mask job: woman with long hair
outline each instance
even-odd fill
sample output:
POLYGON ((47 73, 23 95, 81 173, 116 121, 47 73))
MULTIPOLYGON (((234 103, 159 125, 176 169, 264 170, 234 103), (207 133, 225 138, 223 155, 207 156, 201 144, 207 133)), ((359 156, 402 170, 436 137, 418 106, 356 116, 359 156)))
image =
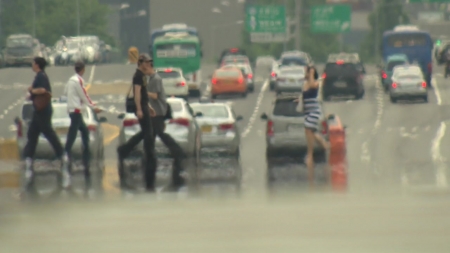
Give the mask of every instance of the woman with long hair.
POLYGON ((318 98, 319 84, 318 79, 318 73, 314 66, 308 66, 306 73, 306 81, 304 84, 302 91, 302 100, 304 116, 305 134, 307 141, 307 153, 305 161, 308 169, 308 175, 310 184, 313 185, 315 176, 314 175, 314 156, 313 158, 315 143, 317 142, 326 150, 328 151, 329 145, 320 133, 318 133, 319 126, 322 113, 320 105, 318 98))

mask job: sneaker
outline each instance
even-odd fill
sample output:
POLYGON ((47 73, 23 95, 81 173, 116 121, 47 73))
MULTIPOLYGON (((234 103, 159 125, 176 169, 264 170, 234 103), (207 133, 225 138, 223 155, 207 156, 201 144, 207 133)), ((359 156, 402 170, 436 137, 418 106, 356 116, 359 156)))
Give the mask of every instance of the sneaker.
POLYGON ((31 159, 27 159, 26 162, 24 174, 24 185, 26 189, 32 182, 34 173, 33 170, 32 165, 32 161, 31 159))
POLYGON ((62 187, 65 188, 65 189, 70 187, 71 183, 71 177, 70 173, 68 169, 63 169, 62 172, 62 187))

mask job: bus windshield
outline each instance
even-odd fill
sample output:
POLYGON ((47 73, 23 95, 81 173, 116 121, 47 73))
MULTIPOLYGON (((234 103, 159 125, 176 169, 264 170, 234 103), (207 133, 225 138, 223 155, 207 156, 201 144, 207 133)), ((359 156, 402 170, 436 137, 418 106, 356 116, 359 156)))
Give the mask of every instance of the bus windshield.
POLYGON ((389 47, 393 47, 397 48, 401 47, 420 46, 425 46, 427 43, 427 36, 424 34, 395 34, 390 36, 389 36, 387 40, 388 44, 389 47))
POLYGON ((197 55, 197 45, 194 43, 183 43, 175 44, 169 43, 171 44, 160 44, 155 46, 156 50, 156 57, 159 58, 177 58, 196 57, 197 55))

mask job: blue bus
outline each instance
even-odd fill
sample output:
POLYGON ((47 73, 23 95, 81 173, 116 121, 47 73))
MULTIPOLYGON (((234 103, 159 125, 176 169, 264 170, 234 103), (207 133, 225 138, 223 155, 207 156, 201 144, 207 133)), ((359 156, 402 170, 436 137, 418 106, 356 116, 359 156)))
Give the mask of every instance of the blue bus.
POLYGON ((417 63, 421 68, 429 87, 431 87, 432 71, 432 59, 433 41, 429 33, 421 30, 414 26, 397 26, 391 31, 384 32, 382 40, 382 54, 385 63, 389 56, 397 54, 403 54, 407 56, 410 63, 417 63))

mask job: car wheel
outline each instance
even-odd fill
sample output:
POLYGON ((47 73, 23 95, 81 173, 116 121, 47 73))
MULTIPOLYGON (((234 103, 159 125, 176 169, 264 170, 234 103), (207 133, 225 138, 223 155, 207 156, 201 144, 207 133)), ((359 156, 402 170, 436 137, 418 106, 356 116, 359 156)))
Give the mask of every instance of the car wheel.
POLYGON ((397 101, 397 99, 391 96, 390 95, 390 100, 392 103, 396 103, 397 101))
POLYGON ((248 93, 246 90, 242 95, 242 97, 246 98, 248 93))
POLYGON ((212 95, 212 97, 211 95, 212 99, 217 99, 217 95, 212 95))
POLYGON ((273 91, 275 87, 274 83, 270 83, 269 86, 271 91, 273 91))
POLYGON ((428 96, 424 96, 423 99, 425 103, 428 103, 428 96))

